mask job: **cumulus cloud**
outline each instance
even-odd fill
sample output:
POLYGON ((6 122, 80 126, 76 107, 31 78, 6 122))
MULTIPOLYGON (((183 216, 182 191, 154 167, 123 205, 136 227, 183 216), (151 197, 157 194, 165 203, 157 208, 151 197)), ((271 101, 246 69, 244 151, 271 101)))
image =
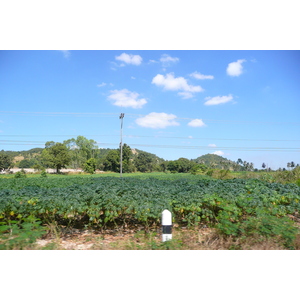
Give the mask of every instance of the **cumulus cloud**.
POLYGON ((191 72, 190 77, 192 77, 196 79, 202 80, 209 79, 214 79, 214 76, 210 75, 204 75, 196 71, 192 73, 191 72))
POLYGON ((176 57, 172 57, 166 54, 163 54, 160 59, 160 60, 165 68, 166 67, 167 67, 174 63, 177 63, 179 60, 180 59, 176 57))
MULTIPOLYGON (((139 55, 135 55, 123 53, 119 56, 116 56, 115 59, 123 62, 127 64, 140 65, 142 61, 142 57, 139 55)), ((122 64, 121 66, 123 66, 122 64)))
POLYGON ((188 126, 195 127, 202 127, 206 126, 204 122, 200 119, 195 119, 191 121, 188 123, 188 126))
POLYGON ((102 82, 102 83, 97 85, 97 87, 102 87, 108 85, 106 83, 102 82))
POLYGON ((243 72, 243 68, 242 63, 247 61, 244 59, 240 59, 235 62, 229 63, 226 71, 229 76, 240 76, 243 72))
POLYGON ((194 96, 193 94, 195 93, 204 91, 201 86, 197 86, 189 85, 184 77, 179 77, 175 78, 173 73, 170 73, 165 76, 160 74, 157 74, 152 80, 152 84, 154 84, 158 86, 162 86, 165 90, 178 91, 182 91, 178 93, 181 96, 185 99, 190 98, 194 96))
POLYGON ((221 156, 225 154, 223 151, 216 151, 211 154, 213 154, 221 156))
POLYGON ((139 94, 135 92, 132 92, 126 89, 121 89, 123 90, 114 90, 110 91, 111 93, 108 99, 112 101, 115 106, 125 107, 140 108, 148 102, 143 98, 139 99, 139 94))
POLYGON ((204 104, 209 106, 210 105, 217 105, 226 103, 232 101, 233 97, 232 95, 227 95, 229 96, 221 96, 211 97, 207 97, 205 98, 206 102, 204 104))
POLYGON ((159 113, 153 112, 143 117, 136 119, 136 124, 137 124, 142 127, 152 128, 154 129, 161 128, 165 128, 169 126, 176 126, 180 125, 179 123, 174 120, 177 118, 176 115, 164 113, 159 113))
POLYGON ((217 147, 216 144, 209 144, 208 147, 212 147, 213 148, 217 147))

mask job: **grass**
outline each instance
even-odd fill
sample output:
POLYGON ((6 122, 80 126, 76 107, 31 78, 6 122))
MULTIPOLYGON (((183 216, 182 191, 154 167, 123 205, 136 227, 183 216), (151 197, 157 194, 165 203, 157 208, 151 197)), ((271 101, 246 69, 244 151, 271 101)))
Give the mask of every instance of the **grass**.
MULTIPOLYGON (((61 235, 59 239, 50 235, 45 239, 38 240, 36 244, 27 245, 27 250, 283 250, 287 249, 282 244, 280 240, 272 238, 267 238, 262 236, 242 238, 225 237, 219 234, 217 230, 212 228, 206 228, 190 229, 177 227, 173 229, 173 236, 172 240, 165 242, 161 242, 161 235, 159 231, 146 232, 141 230, 134 232, 108 232, 82 231, 76 231, 61 235)), ((298 235, 295 244, 295 249, 300 251, 300 235, 298 235)))

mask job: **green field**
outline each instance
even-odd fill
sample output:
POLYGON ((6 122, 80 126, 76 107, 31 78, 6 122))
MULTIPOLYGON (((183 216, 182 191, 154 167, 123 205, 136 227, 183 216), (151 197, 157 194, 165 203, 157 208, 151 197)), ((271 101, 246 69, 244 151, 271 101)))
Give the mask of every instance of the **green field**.
POLYGON ((146 174, 124 174, 121 179, 118 174, 93 175, 54 175, 43 178, 36 175, 25 178, 0 178, 0 217, 1 225, 0 230, 5 237, 12 225, 19 230, 23 228, 21 224, 34 223, 44 227, 52 225, 70 228, 96 228, 100 230, 115 228, 139 228, 149 232, 160 227, 161 214, 164 209, 172 211, 173 221, 177 226, 197 229, 204 227, 215 228, 221 235, 236 238, 240 237, 277 238, 287 249, 295 249, 294 243, 299 233, 296 221, 300 207, 300 187, 295 184, 289 184, 271 183, 256 179, 236 179, 221 180, 199 175, 154 173, 146 174))

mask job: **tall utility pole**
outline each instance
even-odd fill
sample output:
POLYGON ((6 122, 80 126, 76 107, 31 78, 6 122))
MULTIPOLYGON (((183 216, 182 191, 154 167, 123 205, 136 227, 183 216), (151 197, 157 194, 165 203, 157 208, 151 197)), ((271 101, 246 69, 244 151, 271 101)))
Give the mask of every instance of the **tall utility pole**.
POLYGON ((121 113, 120 117, 118 118, 121 119, 121 132, 120 141, 121 139, 120 144, 120 177, 122 177, 122 146, 123 148, 122 139, 122 131, 123 123, 124 113, 121 113))

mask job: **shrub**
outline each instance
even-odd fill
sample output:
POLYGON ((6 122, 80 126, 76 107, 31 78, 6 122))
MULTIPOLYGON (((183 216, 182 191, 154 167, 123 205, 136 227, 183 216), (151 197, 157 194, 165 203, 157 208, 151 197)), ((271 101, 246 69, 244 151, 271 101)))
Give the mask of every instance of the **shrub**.
POLYGON ((256 238, 260 236, 268 238, 273 238, 278 242, 283 244, 285 248, 294 249, 294 243, 298 234, 298 230, 295 226, 293 221, 292 221, 287 217, 280 218, 275 216, 265 214, 258 216, 251 216, 245 220, 237 223, 231 222, 227 219, 222 219, 217 226, 221 234, 247 238, 248 237, 254 237, 256 238))
POLYGON ((21 169, 21 171, 16 172, 14 177, 17 178, 26 178, 26 176, 27 178, 26 173, 24 169, 21 169))
POLYGON ((39 220, 33 217, 29 216, 28 218, 23 218, 17 221, 9 221, 9 223, 5 222, 0 222, 0 250, 16 250, 31 249, 33 244, 36 240, 44 235, 46 231, 39 220))
POLYGON ((84 165, 84 171, 91 174, 94 174, 96 169, 96 160, 93 158, 89 158, 91 159, 88 159, 84 165))

